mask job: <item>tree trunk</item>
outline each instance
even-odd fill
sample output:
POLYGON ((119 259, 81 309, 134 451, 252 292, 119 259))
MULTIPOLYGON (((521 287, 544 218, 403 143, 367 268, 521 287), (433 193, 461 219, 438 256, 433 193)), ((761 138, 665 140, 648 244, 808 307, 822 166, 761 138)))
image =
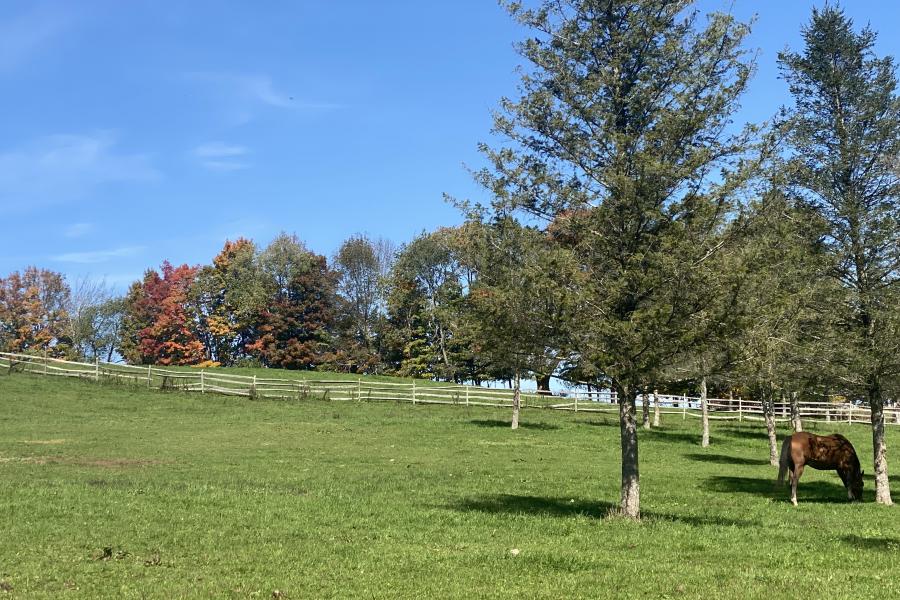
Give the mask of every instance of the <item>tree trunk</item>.
POLYGON ((514 382, 513 407, 513 411, 511 428, 514 430, 519 427, 520 399, 520 376, 517 370, 515 375, 514 382))
POLYGON ((791 392, 791 416, 793 428, 795 432, 803 432, 799 406, 799 394, 796 392, 791 392))
POLYGON ((779 463, 779 458, 777 444, 776 426, 774 412, 774 396, 770 394, 762 396, 762 405, 769 442, 770 456, 770 464, 777 467, 779 463))
POLYGON ((876 503, 887 505, 893 504, 890 493, 886 455, 886 447, 884 437, 885 426, 884 411, 884 401, 881 391, 880 383, 876 382, 869 390, 869 399, 871 414, 876 492, 876 503))
POLYGON ((648 430, 651 428, 650 419, 650 415, 649 396, 645 391, 642 395, 642 424, 643 428, 648 430))
POLYGON ((658 390, 654 389, 653 396, 654 411, 653 420, 653 427, 660 427, 660 410, 658 390))
POLYGON ((700 392, 700 396, 702 417, 702 435, 701 446, 705 448, 709 446, 709 417, 708 410, 707 387, 707 381, 705 376, 701 379, 700 392))
POLYGON ((621 515, 638 520, 640 513, 638 445, 636 413, 636 393, 632 388, 620 387, 617 391, 619 405, 621 446, 621 487, 620 510, 621 515))
POLYGON ((552 375, 548 374, 546 375, 540 375, 536 377, 537 393, 540 395, 551 395, 550 382, 552 375))

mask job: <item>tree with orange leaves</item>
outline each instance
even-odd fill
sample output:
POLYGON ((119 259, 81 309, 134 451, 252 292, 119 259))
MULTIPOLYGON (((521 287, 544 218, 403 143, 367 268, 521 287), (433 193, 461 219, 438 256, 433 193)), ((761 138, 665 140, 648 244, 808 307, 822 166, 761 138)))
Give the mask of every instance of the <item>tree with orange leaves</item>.
POLYGON ((68 314, 66 308, 69 302, 70 290, 61 274, 32 266, 25 269, 24 273, 14 272, 6 278, 0 278, 0 349, 10 352, 33 353, 47 353, 52 356, 67 356, 71 351, 71 341, 67 333, 68 314))
POLYGON ((207 352, 207 358, 229 366, 245 355, 245 346, 252 341, 250 331, 253 319, 267 299, 265 286, 261 274, 257 249, 253 242, 244 238, 233 241, 227 241, 221 251, 213 260, 213 264, 200 269, 190 291, 190 301, 194 308, 198 324, 198 332, 207 352))

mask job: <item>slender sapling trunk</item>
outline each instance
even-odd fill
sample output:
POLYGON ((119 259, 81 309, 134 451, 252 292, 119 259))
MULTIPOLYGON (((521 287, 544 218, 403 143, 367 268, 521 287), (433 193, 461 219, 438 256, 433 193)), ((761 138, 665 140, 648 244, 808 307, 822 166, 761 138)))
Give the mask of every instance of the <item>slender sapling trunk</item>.
POLYGON ((650 421, 650 415, 649 396, 646 392, 642 392, 642 424, 643 428, 649 430, 651 426, 650 421))
POLYGON ((799 406, 799 394, 796 392, 791 392, 791 413, 792 425, 795 432, 803 432, 799 406))
POLYGON ((776 427, 774 411, 774 396, 771 394, 765 394, 762 398, 762 404, 769 443, 770 455, 770 464, 777 467, 779 463, 779 458, 777 444, 776 427))
POLYGON ((701 446, 705 448, 709 446, 710 442, 709 437, 709 417, 708 410, 707 387, 707 381, 705 376, 701 379, 700 390, 700 394, 702 418, 702 435, 701 446))
POLYGON ((516 371, 514 382, 513 407, 513 411, 511 428, 514 430, 519 427, 520 399, 520 376, 518 371, 516 371))
POLYGON ((653 418, 653 427, 660 428, 660 410, 658 390, 654 389, 653 396, 654 413, 653 418))

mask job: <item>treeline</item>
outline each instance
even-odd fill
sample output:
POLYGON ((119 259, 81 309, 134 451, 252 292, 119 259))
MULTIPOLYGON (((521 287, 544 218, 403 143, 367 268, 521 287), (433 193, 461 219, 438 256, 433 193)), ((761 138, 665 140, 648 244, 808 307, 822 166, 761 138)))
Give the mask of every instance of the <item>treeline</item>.
MULTIPOLYGON (((121 358, 131 364, 253 366, 397 375, 451 381, 511 380, 514 374, 507 363, 493 358, 490 349, 497 341, 478 319, 486 302, 478 274, 479 264, 491 259, 477 253, 484 248, 476 233, 483 226, 475 222, 422 234, 400 249, 387 241, 356 235, 345 241, 330 260, 307 249, 295 235, 281 234, 263 249, 247 238, 227 242, 209 265, 173 265, 168 262, 148 271, 121 297, 115 297, 102 283, 82 281, 70 286, 61 274, 32 267, 0 279, 0 350, 85 360, 121 358)), ((533 370, 546 390, 559 361, 551 357, 533 370)))

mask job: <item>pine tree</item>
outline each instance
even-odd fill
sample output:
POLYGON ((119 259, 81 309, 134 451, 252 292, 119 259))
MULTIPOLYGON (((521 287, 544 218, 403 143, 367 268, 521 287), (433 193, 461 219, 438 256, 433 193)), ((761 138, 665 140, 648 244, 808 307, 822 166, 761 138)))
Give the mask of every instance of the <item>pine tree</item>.
POLYGON ((582 373, 595 372, 595 385, 611 385, 619 397, 622 461, 620 509, 626 517, 639 517, 639 478, 636 397, 689 341, 690 317, 703 308, 707 258, 717 251, 716 235, 729 208, 729 200, 745 174, 738 160, 745 152, 750 134, 732 134, 730 121, 753 69, 741 45, 749 29, 726 14, 712 14, 704 24, 687 0, 547 0, 530 10, 517 1, 505 4, 514 17, 534 33, 518 49, 530 64, 523 71, 519 100, 504 99, 495 118, 495 132, 507 141, 502 148, 482 147, 493 166, 480 174, 480 180, 494 194, 496 209, 519 209, 533 217, 547 218, 565 232, 588 280, 574 291, 581 309, 573 327, 580 333, 575 342, 582 373))
POLYGON ((826 238, 834 263, 829 275, 839 284, 844 296, 833 300, 836 322, 841 328, 840 355, 833 362, 842 369, 843 380, 850 382, 850 393, 866 399, 871 409, 877 503, 891 504, 884 436, 885 387, 900 371, 900 338, 897 334, 897 308, 900 297, 900 175, 897 159, 900 154, 900 100, 896 94, 897 78, 892 57, 879 58, 874 54, 875 32, 867 27, 856 33, 851 20, 837 7, 814 10, 810 23, 802 30, 805 44, 802 53, 784 52, 779 55, 782 72, 789 85, 795 104, 785 115, 784 130, 791 153, 791 185, 827 222, 826 238))

